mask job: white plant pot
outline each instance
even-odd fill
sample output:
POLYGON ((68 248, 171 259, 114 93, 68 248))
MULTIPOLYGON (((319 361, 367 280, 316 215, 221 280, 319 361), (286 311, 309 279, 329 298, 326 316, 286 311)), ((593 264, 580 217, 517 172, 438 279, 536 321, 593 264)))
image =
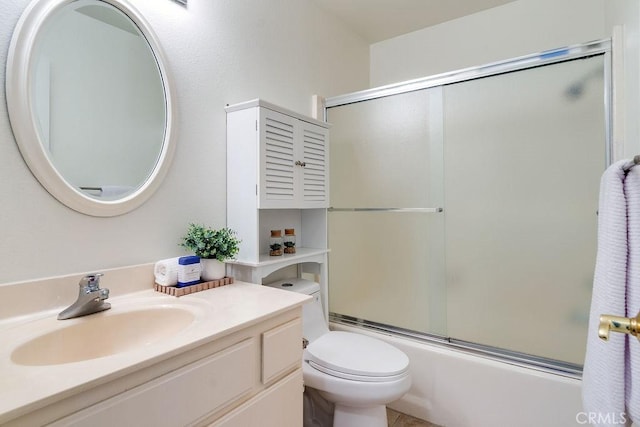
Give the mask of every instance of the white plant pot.
POLYGON ((221 279, 225 277, 225 263, 221 262, 216 259, 201 259, 201 279, 207 281, 216 280, 221 279))

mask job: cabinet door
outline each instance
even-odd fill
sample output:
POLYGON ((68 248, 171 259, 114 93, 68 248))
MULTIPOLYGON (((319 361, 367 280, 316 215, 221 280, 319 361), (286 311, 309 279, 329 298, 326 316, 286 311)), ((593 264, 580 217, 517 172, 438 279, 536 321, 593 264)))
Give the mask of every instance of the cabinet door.
POLYGON ((260 108, 260 178, 259 193, 260 208, 268 208, 293 207, 296 198, 295 191, 295 181, 296 169, 294 163, 297 119, 265 108, 260 108))
POLYGON ((328 207, 328 181, 327 177, 328 167, 328 129, 322 127, 308 122, 300 121, 300 130, 301 140, 299 146, 299 150, 296 156, 296 160, 301 162, 301 166, 299 169, 299 182, 300 186, 299 190, 301 207, 328 207))
POLYGON ((259 128, 260 136, 260 163, 259 208, 317 208, 328 207, 328 129, 266 108, 261 108, 259 128))
POLYGON ((301 342, 302 334, 302 322, 301 318, 297 318, 284 324, 269 330, 262 334, 262 380, 263 384, 267 384, 281 375, 296 368, 300 368, 302 359, 302 346, 301 342))
POLYGON ((303 384, 302 371, 298 369, 280 381, 218 421, 208 427, 298 427, 303 425, 303 384))

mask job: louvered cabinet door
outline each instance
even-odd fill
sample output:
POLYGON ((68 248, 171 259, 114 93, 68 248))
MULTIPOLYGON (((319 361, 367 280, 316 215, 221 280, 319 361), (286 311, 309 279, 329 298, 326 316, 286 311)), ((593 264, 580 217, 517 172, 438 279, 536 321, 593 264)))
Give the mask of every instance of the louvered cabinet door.
POLYGON ((310 208, 317 207, 328 207, 328 160, 329 134, 328 129, 316 125, 311 123, 300 121, 301 127, 301 138, 300 151, 298 155, 301 159, 299 172, 300 194, 302 206, 310 208))
POLYGON ((267 109, 261 108, 260 113, 260 155, 261 167, 259 192, 260 208, 270 208, 293 207, 296 201, 296 182, 295 152, 297 125, 298 120, 289 116, 267 109))

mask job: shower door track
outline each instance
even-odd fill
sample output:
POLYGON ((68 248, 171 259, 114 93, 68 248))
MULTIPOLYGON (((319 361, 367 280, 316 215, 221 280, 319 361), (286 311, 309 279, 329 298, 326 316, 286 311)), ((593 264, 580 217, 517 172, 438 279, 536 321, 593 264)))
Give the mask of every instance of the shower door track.
POLYGON ((329 317, 330 322, 376 332, 391 336, 401 337, 417 342, 441 347, 512 365, 576 379, 582 379, 582 366, 566 362, 499 348, 438 335, 414 331, 336 313, 330 312, 329 317))
POLYGON ((375 207, 359 208, 355 207, 347 208, 339 208, 329 207, 327 212, 383 212, 406 213, 440 213, 444 211, 444 209, 440 207, 432 208, 381 208, 375 207))
POLYGON ((325 108, 333 107, 363 101, 439 86, 515 71, 602 54, 610 53, 612 44, 610 37, 585 43, 573 45, 486 64, 401 82, 327 98, 324 103, 325 108))
POLYGON ((612 87, 611 83, 612 65, 612 41, 610 37, 585 43, 568 46, 482 65, 387 85, 351 93, 331 97, 324 99, 324 120, 327 121, 327 108, 335 107, 419 90, 452 84, 541 66, 604 54, 604 97, 605 119, 605 162, 607 166, 611 164, 613 156, 612 131, 612 87))

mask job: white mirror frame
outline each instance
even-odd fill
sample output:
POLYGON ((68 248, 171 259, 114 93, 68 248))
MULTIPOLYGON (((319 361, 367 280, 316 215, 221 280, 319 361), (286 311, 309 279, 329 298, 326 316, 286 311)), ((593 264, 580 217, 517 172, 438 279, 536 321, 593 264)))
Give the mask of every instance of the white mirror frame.
POLYGON ((38 132, 32 109, 31 82, 32 53, 36 36, 49 17, 61 8, 73 2, 73 0, 34 0, 27 6, 15 28, 8 53, 6 75, 6 95, 9 115, 14 136, 24 159, 34 176, 49 193, 66 206, 84 214, 101 217, 117 216, 135 209, 144 203, 157 190, 169 169, 175 149, 174 125, 175 111, 171 81, 166 65, 166 61, 156 36, 147 22, 135 8, 124 0, 99 0, 117 8, 127 15, 138 27, 148 42, 156 59, 164 88, 166 105, 166 124, 162 148, 155 167, 145 182, 133 192, 120 199, 114 200, 100 200, 86 195, 79 189, 69 184, 50 161, 38 132))

